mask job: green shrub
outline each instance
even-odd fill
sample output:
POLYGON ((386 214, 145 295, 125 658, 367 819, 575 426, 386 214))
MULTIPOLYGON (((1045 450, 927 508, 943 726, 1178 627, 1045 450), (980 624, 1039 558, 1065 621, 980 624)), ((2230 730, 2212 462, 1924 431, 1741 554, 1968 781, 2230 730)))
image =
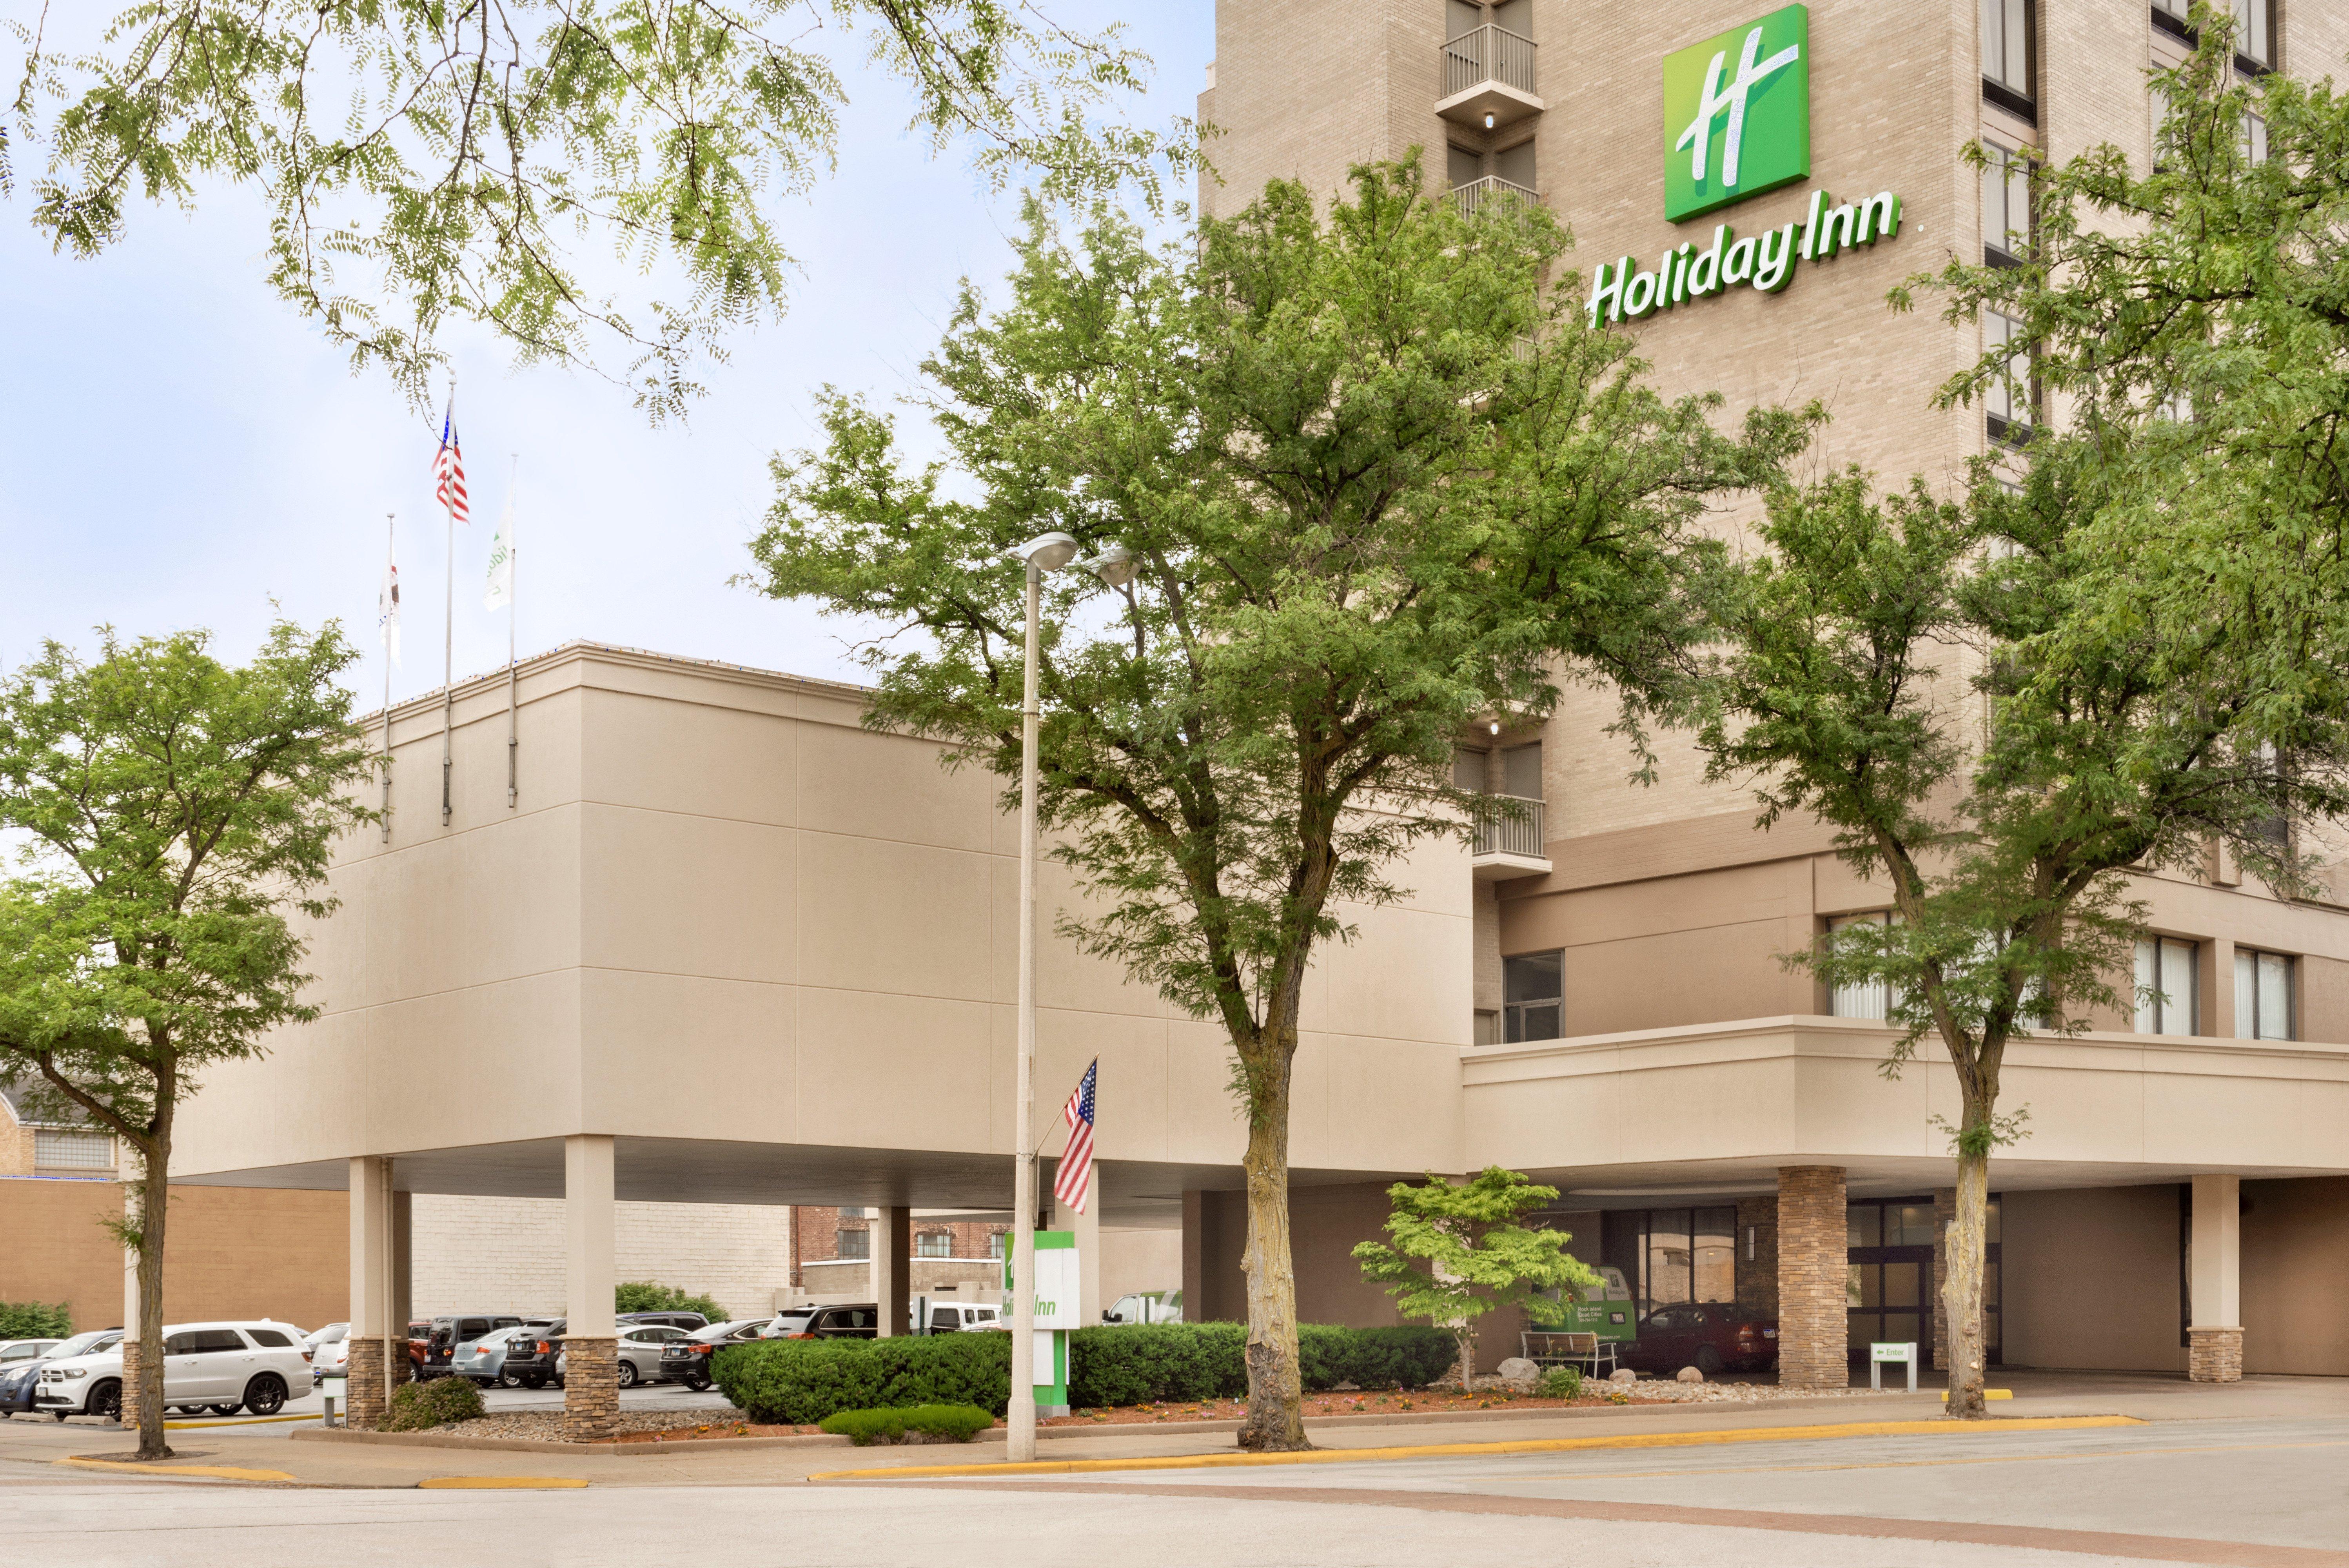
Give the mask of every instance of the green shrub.
POLYGON ((680 1288, 650 1282, 626 1282, 616 1286, 616 1312, 623 1314, 658 1311, 699 1312, 712 1324, 728 1320, 729 1313, 709 1295, 690 1295, 680 1288))
POLYGON ((855 1446, 867 1446, 877 1440, 896 1441, 909 1429, 965 1443, 993 1425, 995 1417, 986 1410, 965 1405, 928 1405, 905 1408, 885 1408, 837 1411, 818 1423, 824 1432, 850 1437, 855 1446))
POLYGON ((480 1418, 486 1413, 480 1389, 464 1377, 445 1377, 423 1383, 410 1382, 399 1386, 393 1394, 390 1409, 381 1429, 388 1431, 413 1431, 480 1418))
POLYGON ((1582 1391, 1583 1376, 1579 1368, 1568 1366, 1554 1366, 1545 1369, 1538 1382, 1539 1393, 1546 1397, 1572 1399, 1579 1397, 1582 1391))
POLYGON ((816 1424, 835 1412, 948 1405, 971 1406, 999 1416, 1009 1408, 1009 1336, 999 1333, 971 1333, 872 1340, 762 1341, 730 1346, 717 1353, 711 1376, 718 1387, 752 1419, 762 1423, 816 1424))
POLYGON ((0 1340, 68 1337, 72 1331, 68 1304, 16 1303, 0 1302, 0 1340))

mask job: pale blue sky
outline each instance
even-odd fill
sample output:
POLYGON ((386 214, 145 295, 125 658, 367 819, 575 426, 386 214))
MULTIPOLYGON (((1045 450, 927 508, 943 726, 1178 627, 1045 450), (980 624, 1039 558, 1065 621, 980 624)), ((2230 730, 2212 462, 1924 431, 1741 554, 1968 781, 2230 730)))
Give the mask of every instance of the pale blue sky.
MULTIPOLYGON (((101 621, 131 634, 207 625, 233 657, 249 653, 278 604, 305 624, 337 615, 371 653, 356 683, 367 707, 379 701, 383 670, 372 639, 387 510, 398 512, 406 616, 395 698, 440 684, 444 542, 429 473, 438 432, 379 375, 359 376, 263 283, 264 212, 247 195, 216 194, 195 213, 139 209, 126 243, 93 263, 55 256, 30 225, 23 181, 0 209, 0 321, 6 324, 7 416, 0 428, 0 666, 21 665, 45 635, 82 643, 101 621)), ((853 677, 836 627, 729 584, 770 499, 767 457, 811 439, 810 392, 827 382, 891 398, 906 388, 949 313, 959 278, 999 279, 1008 263, 1018 193, 991 197, 963 159, 902 134, 905 100, 886 82, 843 69, 850 89, 836 175, 774 209, 802 267, 787 318, 739 337, 687 426, 651 429, 619 388, 579 372, 517 370, 486 333, 453 337, 473 522, 456 538, 455 667, 460 677, 503 664, 506 618, 480 605, 487 548, 517 453, 523 652, 582 637, 818 676, 853 677)), ((1150 124, 1192 111, 1213 46, 1212 0, 1111 5, 1059 0, 1050 14, 1072 24, 1127 13, 1130 40, 1156 61, 1150 97, 1127 112, 1150 124)), ((3 17, 30 0, 0 0, 3 17)))

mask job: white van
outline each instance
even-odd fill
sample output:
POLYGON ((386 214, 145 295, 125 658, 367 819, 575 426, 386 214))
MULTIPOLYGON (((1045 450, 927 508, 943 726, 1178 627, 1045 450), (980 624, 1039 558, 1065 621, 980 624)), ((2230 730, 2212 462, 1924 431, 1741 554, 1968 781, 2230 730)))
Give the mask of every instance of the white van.
MULTIPOLYGON (((165 1326, 164 1398, 168 1407, 184 1415, 204 1409, 227 1417, 245 1408, 263 1416, 276 1414, 296 1389, 307 1394, 311 1386, 310 1352, 302 1346, 302 1331, 291 1325, 264 1320, 165 1326)), ((35 1407, 61 1421, 75 1414, 119 1420, 121 1408, 122 1354, 119 1344, 98 1353, 52 1361, 43 1367, 35 1407)))

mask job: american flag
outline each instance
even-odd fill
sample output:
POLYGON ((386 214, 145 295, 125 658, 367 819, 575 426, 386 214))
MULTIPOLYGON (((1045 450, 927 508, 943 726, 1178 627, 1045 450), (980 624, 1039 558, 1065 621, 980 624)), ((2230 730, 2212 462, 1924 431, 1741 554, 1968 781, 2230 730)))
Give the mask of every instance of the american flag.
POLYGON ((453 426, 453 413, 444 418, 444 434, 433 465, 437 482, 436 498, 448 512, 453 522, 469 523, 469 506, 461 462, 461 451, 453 426))
POLYGON ((1091 1065, 1065 1107, 1064 1119, 1070 1129, 1068 1142, 1057 1170, 1053 1191, 1056 1199, 1079 1213, 1084 1212, 1091 1185, 1098 1058, 1091 1065))

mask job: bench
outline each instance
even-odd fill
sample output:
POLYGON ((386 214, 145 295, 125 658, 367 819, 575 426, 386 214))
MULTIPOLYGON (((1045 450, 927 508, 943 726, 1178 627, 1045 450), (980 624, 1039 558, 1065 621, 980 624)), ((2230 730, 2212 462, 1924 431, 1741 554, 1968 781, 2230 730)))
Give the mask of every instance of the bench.
POLYGON ((1583 1369, 1594 1379, 1602 1376, 1601 1366, 1611 1371, 1617 1364, 1617 1348, 1614 1341, 1603 1340, 1593 1332, 1526 1331, 1521 1334, 1521 1355, 1540 1366, 1574 1366, 1583 1369))

